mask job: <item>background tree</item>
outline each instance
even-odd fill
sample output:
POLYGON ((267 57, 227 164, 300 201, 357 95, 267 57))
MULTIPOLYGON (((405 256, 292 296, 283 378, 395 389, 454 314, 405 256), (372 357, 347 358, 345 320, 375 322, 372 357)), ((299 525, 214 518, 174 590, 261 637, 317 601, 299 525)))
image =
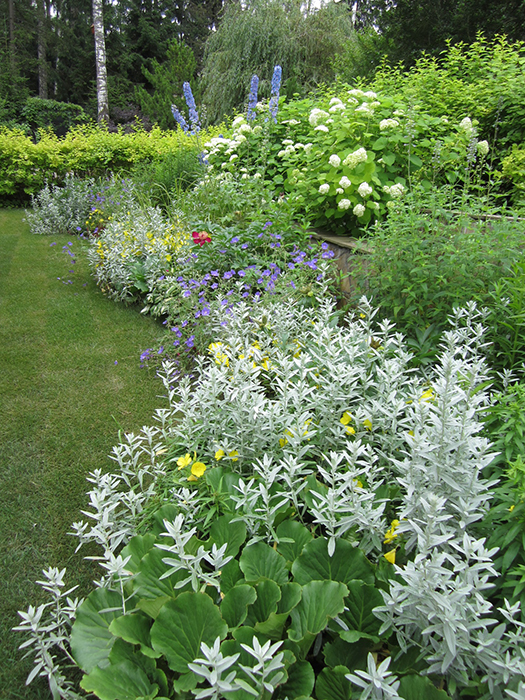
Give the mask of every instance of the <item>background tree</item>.
POLYGON ((93 16, 93 29, 95 44, 95 60, 97 80, 97 119, 99 123, 108 122, 109 116, 107 75, 105 42, 102 0, 92 0, 93 16))
POLYGON ((216 122, 234 109, 242 106, 247 97, 251 75, 255 73, 260 77, 259 89, 261 95, 269 95, 271 78, 274 66, 279 63, 283 70, 283 92, 290 95, 296 92, 303 93, 322 82, 328 82, 334 78, 333 56, 340 51, 353 33, 351 17, 346 6, 342 4, 329 3, 318 9, 304 11, 300 0, 250 0, 242 4, 235 2, 226 5, 223 17, 216 31, 211 34, 206 44, 202 75, 203 85, 203 99, 210 122, 216 122))

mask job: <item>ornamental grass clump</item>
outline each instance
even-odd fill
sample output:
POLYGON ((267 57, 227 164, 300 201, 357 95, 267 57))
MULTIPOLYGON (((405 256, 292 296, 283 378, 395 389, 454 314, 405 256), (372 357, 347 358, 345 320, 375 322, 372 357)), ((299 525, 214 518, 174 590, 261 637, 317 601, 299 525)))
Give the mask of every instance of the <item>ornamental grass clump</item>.
MULTIPOLYGON (((176 365, 166 362, 161 373, 169 406, 156 412, 155 425, 125 438, 113 451, 116 469, 110 474, 93 473, 90 504, 73 528, 82 544, 98 544, 103 575, 96 588, 76 609, 70 638, 61 642, 84 673, 80 687, 104 700, 116 688, 126 688, 129 697, 218 697, 333 698, 338 687, 343 697, 458 698, 467 691, 474 699, 516 697, 525 672, 524 629, 517 605, 492 606, 490 598, 494 551, 478 533, 489 509, 493 483, 482 477, 493 456, 489 441, 482 436, 480 417, 489 404, 483 318, 474 305, 455 312, 452 329, 444 335, 440 358, 422 375, 411 369, 403 339, 388 322, 374 323, 375 311, 364 297, 355 318, 343 320, 327 298, 315 309, 305 309, 296 301, 269 300, 257 308, 244 302, 229 312, 219 306, 210 316, 215 339, 190 376, 178 380, 176 365)), ((47 624, 43 616, 31 626, 29 646, 38 645, 47 624)), ((55 670, 44 664, 37 672, 55 679, 55 670)), ((64 698, 74 697, 62 683, 64 698)))

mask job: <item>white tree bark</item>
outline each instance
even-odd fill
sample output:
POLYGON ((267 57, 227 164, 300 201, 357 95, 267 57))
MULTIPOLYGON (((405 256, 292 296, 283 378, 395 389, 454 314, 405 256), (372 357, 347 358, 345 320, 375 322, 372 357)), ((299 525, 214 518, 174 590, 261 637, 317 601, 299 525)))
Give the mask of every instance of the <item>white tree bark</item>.
POLYGON ((107 123, 109 119, 108 94, 105 42, 103 15, 103 4, 102 0, 92 0, 93 24, 93 30, 95 41, 95 52, 97 85, 98 123, 107 123))

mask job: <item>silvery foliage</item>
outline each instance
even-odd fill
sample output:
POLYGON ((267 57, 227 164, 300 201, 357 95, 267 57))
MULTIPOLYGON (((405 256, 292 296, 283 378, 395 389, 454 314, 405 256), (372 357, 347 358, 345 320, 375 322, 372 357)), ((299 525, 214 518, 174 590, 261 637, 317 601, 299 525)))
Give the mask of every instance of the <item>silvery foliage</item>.
POLYGON ((92 179, 81 180, 71 175, 67 175, 63 186, 46 183, 45 187, 36 195, 31 195, 31 210, 26 212, 26 218, 32 234, 48 235, 65 234, 76 231, 77 227, 84 228, 86 219, 91 208, 89 195, 96 182, 92 179))
POLYGON ((224 657, 220 651, 220 637, 216 638, 213 647, 208 647, 205 643, 201 643, 201 652, 205 658, 196 658, 193 663, 188 664, 189 669, 206 680, 211 687, 192 691, 197 700, 208 698, 215 700, 224 697, 222 693, 243 690, 257 698, 268 697, 283 680, 285 676, 284 671, 283 652, 276 653, 283 642, 271 643, 270 639, 262 646, 254 634, 251 645, 241 644, 242 648, 255 659, 256 663, 252 666, 239 665, 251 682, 238 678, 235 670, 222 680, 222 673, 232 666, 239 659, 240 653, 224 657))
POLYGON ((109 297, 119 301, 129 300, 136 296, 136 282, 140 277, 150 290, 166 270, 166 264, 173 252, 173 239, 178 233, 174 225, 167 220, 160 209, 151 207, 145 208, 136 203, 132 203, 129 208, 122 208, 108 223, 98 238, 93 238, 87 254, 92 273, 98 285, 106 291, 109 297))
POLYGON ((27 612, 18 611, 23 622, 12 629, 25 633, 28 637, 19 647, 20 649, 29 648, 27 655, 34 654, 34 667, 26 681, 27 686, 36 676, 47 677, 53 700, 63 699, 72 700, 80 699, 81 696, 74 692, 72 683, 66 679, 60 666, 64 656, 75 664, 69 652, 69 633, 75 617, 76 608, 83 602, 69 596, 78 586, 64 590, 64 577, 66 569, 51 568, 43 570, 44 580, 36 582, 50 594, 50 601, 37 607, 29 606, 27 612), (61 658, 57 658, 57 650, 61 658))
POLYGON ((207 586, 213 586, 220 595, 220 576, 222 568, 234 557, 225 555, 227 543, 218 548, 214 543, 211 550, 207 552, 202 545, 195 554, 186 553, 185 547, 197 531, 196 527, 184 530, 185 520, 183 514, 178 514, 173 522, 164 519, 165 532, 159 534, 173 539, 172 545, 155 544, 156 547, 173 555, 172 557, 166 557, 161 560, 170 568, 159 578, 164 579, 179 571, 186 571, 188 575, 175 584, 175 589, 181 588, 190 582, 194 591, 204 591, 207 586), (204 571, 202 567, 203 562, 208 565, 204 571))
POLYGON ((389 457, 402 493, 398 532, 404 535, 407 552, 414 552, 414 558, 403 566, 396 566, 397 580, 390 581, 390 590, 382 593, 385 604, 374 611, 383 622, 380 634, 390 629, 394 631, 402 651, 416 644, 429 665, 428 672, 444 675, 461 686, 480 671, 489 689, 488 698, 503 698, 503 686, 516 684, 525 674, 525 625, 517 621, 519 605, 495 611, 483 592, 491 587, 490 578, 497 574, 491 563, 497 549, 487 550, 484 539, 475 540, 468 528, 487 513, 491 494, 490 489, 495 483, 482 479, 482 471, 493 459, 488 441, 478 435, 482 427, 477 416, 488 403, 486 367, 483 358, 483 314, 472 304, 465 309, 455 311, 455 328, 444 335, 441 357, 430 378, 432 395, 410 404, 404 422, 407 432, 403 458, 389 457))
POLYGON ((374 700, 403 700, 397 691, 401 682, 388 670, 391 661, 391 657, 387 657, 377 666, 373 655, 369 653, 367 659, 367 672, 359 670, 354 674, 346 674, 345 677, 351 682, 359 687, 364 689, 360 696, 360 700, 366 700, 371 697, 374 700))

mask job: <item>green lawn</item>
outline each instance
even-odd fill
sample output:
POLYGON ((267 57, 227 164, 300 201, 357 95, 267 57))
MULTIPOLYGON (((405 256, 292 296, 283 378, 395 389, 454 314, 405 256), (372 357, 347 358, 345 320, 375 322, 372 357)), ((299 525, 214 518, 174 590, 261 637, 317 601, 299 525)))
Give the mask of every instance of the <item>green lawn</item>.
POLYGON ((9 631, 19 621, 16 611, 39 601, 39 587, 34 584, 44 566, 67 566, 70 573, 69 582, 86 586, 98 573, 75 552, 77 541, 66 533, 85 505, 86 475, 95 468, 107 468, 112 464, 107 456, 118 439, 118 428, 134 432, 149 421, 154 409, 163 405, 158 397, 163 387, 153 375, 139 368, 139 351, 151 345, 160 328, 152 319, 141 316, 138 309, 124 307, 105 298, 91 279, 83 250, 86 244, 75 238, 31 236, 22 211, 0 210, 0 640, 0 699, 50 698, 47 682, 36 680, 26 689, 25 679, 32 666, 17 648, 23 636, 9 631), (62 249, 70 241, 76 264, 62 249))

